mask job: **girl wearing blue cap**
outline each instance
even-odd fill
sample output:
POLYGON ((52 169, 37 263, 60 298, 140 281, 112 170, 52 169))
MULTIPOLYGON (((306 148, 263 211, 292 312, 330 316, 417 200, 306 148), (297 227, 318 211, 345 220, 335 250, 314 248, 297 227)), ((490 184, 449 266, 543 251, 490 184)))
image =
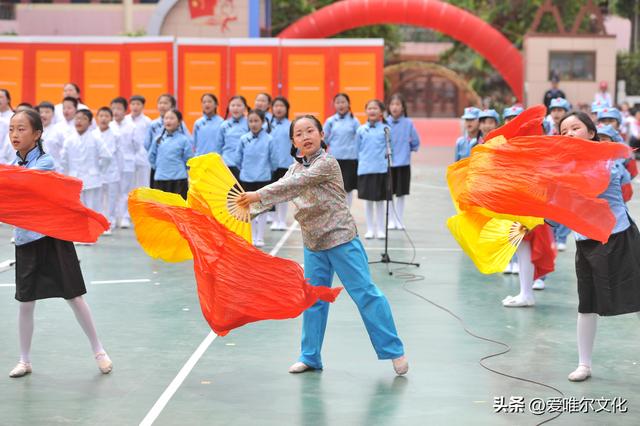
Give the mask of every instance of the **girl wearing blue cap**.
POLYGON ((391 199, 392 194, 388 190, 387 176, 386 141, 385 129, 390 127, 385 123, 383 115, 386 106, 380 101, 375 99, 368 102, 364 107, 368 122, 359 127, 356 133, 356 138, 358 150, 358 198, 365 200, 365 215, 367 226, 366 239, 376 238, 385 239, 385 217, 384 200, 391 199))
MULTIPOLYGON (((237 204, 246 208, 253 203, 258 203, 252 213, 266 210, 272 205, 291 200, 296 208, 295 216, 301 227, 304 250, 304 272, 311 285, 331 287, 336 272, 358 309, 378 358, 382 360, 391 360, 396 374, 403 375, 408 372, 408 363, 402 342, 398 336, 390 306, 386 298, 371 279, 366 252, 357 235, 356 225, 347 205, 340 168, 336 160, 324 151, 322 125, 314 116, 304 115, 295 119, 291 126, 292 153, 296 154, 296 161, 282 179, 257 191, 244 193, 237 204)), ((329 303, 318 301, 304 312, 300 358, 289 369, 289 373, 300 373, 323 368, 321 352, 329 311, 329 303)))
MULTIPOLYGON (((579 305, 578 304, 577 335, 579 362, 578 367, 567 377, 571 381, 583 381, 591 376, 592 355, 596 332, 598 316, 615 316, 640 311, 640 234, 625 205, 622 192, 622 185, 629 181, 628 171, 617 161, 611 168, 609 187, 598 197, 607 201, 613 215, 616 219, 616 223, 606 244, 576 234, 576 269, 579 305)), ((560 123, 560 131, 563 136, 577 137, 595 141, 599 140, 596 127, 586 114, 579 112, 573 112, 564 117, 560 123)))
MULTIPOLYGON (((273 140, 273 145, 276 161, 276 170, 274 171, 272 180, 275 182, 284 176, 289 167, 294 161, 291 155, 291 142, 289 136, 289 129, 290 125, 289 116, 290 103, 285 97, 279 96, 273 100, 272 105, 273 116, 270 123, 271 130, 270 134, 273 140)), ((288 203, 279 203, 275 208, 275 217, 271 226, 271 230, 283 231, 287 228, 286 222, 288 206, 288 203)))
POLYGON ((345 93, 338 93, 333 97, 333 102, 336 113, 327 119, 323 127, 325 136, 325 141, 330 153, 336 158, 340 167, 347 199, 347 205, 352 206, 353 192, 357 189, 358 183, 358 152, 356 140, 356 132, 360 124, 351 111, 350 104, 350 97, 345 93))
POLYGON ((499 118, 499 114, 493 109, 485 109, 479 113, 479 125, 480 131, 482 135, 486 135, 498 127, 500 121, 499 118))
POLYGON ((471 150, 475 145, 482 143, 482 135, 479 126, 479 117, 480 109, 473 107, 465 108, 463 116, 461 118, 464 122, 464 126, 465 132, 463 136, 459 137, 456 141, 455 162, 470 156, 471 150))
MULTIPOLYGON (((240 183, 245 191, 253 192, 271 183, 272 174, 277 168, 278 164, 272 138, 269 134, 270 126, 265 117, 265 112, 256 109, 249 112, 247 119, 250 131, 242 136, 237 147, 235 161, 240 169, 240 183), (267 130, 262 127, 266 124, 267 130)), ((252 239, 255 246, 260 247, 264 246, 264 230, 266 222, 266 215, 258 215, 252 222, 252 239)))
POLYGON ((406 103, 401 94, 395 94, 390 97, 388 106, 389 114, 387 118, 387 123, 391 129, 390 135, 392 144, 392 187, 395 198, 394 207, 390 213, 389 224, 389 229, 404 229, 404 223, 403 219, 404 213, 406 196, 409 195, 411 176, 411 172, 410 161, 412 152, 417 152, 420 145, 420 140, 415 127, 411 119, 407 117, 406 103))
POLYGON ((201 96, 201 104, 204 115, 195 122, 193 130, 193 137, 195 153, 196 156, 206 154, 214 151, 219 129, 224 120, 217 114, 218 100, 214 94, 206 93, 201 96))
POLYGON ((151 145, 149 152, 149 161, 153 169, 155 169, 155 188, 167 192, 179 194, 185 199, 187 198, 188 186, 187 161, 193 157, 193 147, 190 139, 184 132, 180 131, 182 124, 182 113, 174 108, 164 113, 163 120, 163 131, 151 145))
POLYGON ((219 153, 222 157, 224 162, 236 178, 239 179, 240 173, 239 165, 236 161, 236 154, 241 136, 249 132, 247 121, 245 115, 248 109, 246 100, 243 96, 235 95, 229 100, 225 116, 225 120, 220 127, 216 143, 214 148, 214 152, 219 153))
POLYGON ((562 117, 570 111, 571 107, 569 103, 566 99, 562 98, 553 98, 549 106, 549 114, 544 122, 546 134, 549 135, 559 135, 558 125, 562 117))
MULTIPOLYGON (((622 115, 618 109, 606 107, 599 110, 597 114, 598 120, 598 124, 607 125, 611 126, 615 131, 613 141, 624 143, 624 140, 620 134, 620 129, 622 122, 622 115)), ((635 154, 633 154, 622 163, 630 174, 632 180, 638 175, 637 164, 635 160, 635 154)))

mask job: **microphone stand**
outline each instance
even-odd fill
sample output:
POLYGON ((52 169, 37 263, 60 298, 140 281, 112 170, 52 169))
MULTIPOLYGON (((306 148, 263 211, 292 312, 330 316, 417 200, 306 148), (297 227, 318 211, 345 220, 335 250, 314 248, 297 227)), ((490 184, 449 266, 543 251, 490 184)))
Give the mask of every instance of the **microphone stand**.
MULTIPOLYGON (((393 196, 393 188, 391 167, 392 165, 392 153, 390 132, 390 128, 388 126, 384 128, 386 146, 387 172, 386 210, 385 227, 385 244, 384 251, 381 255, 381 259, 378 261, 372 261, 368 264, 397 264, 414 266, 419 267, 419 263, 397 261, 391 260, 388 252, 389 222, 389 213, 390 201, 393 196)), ((389 269, 389 275, 394 274, 389 269)))

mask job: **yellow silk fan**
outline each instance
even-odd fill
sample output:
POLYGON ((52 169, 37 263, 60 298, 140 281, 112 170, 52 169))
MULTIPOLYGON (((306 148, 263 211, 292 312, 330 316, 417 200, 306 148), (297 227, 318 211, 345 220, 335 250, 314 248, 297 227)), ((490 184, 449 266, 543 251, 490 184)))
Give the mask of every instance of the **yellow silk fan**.
POLYGON ((245 192, 232 173, 224 163, 221 156, 216 152, 191 158, 188 162, 189 172, 189 199, 196 196, 206 203, 216 220, 228 229, 243 238, 248 242, 252 244, 251 231, 251 219, 249 210, 240 208, 237 204, 238 197, 245 192))
POLYGON ((519 245, 526 234, 527 228, 518 222, 514 221, 489 217, 474 211, 464 211, 450 218, 447 222, 448 228, 461 247, 472 260, 481 273, 488 274, 503 272, 509 262, 515 253, 519 245))

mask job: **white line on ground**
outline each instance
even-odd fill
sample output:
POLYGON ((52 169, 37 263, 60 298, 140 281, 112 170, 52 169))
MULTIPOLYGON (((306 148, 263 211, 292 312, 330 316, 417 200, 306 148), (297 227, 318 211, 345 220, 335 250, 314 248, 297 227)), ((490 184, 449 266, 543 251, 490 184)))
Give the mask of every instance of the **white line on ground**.
POLYGON ((4 284, 0 284, 0 287, 15 287, 15 283, 6 283, 4 284))
POLYGON ((149 279, 129 279, 127 280, 110 280, 96 281, 92 281, 89 283, 95 285, 108 284, 112 284, 133 283, 143 283, 152 281, 149 279))
MULTIPOLYGON (((196 350, 180 370, 176 376, 162 394, 141 422, 139 426, 151 426, 156 420, 175 393, 177 391, 196 364, 217 336, 211 331, 200 344, 196 350)), ((297 223, 293 223, 288 229, 284 235, 280 239, 269 254, 275 256, 282 247, 291 234, 297 229, 297 223)))
MULTIPOLYGON (((432 252, 461 252, 463 249, 453 247, 451 248, 443 248, 437 247, 431 248, 425 247, 423 248, 416 248, 415 251, 432 252)), ((413 251, 413 248, 409 247, 389 247, 388 250, 391 251, 413 251)), ((282 246, 281 249, 302 249, 304 246, 290 245, 282 246)), ((371 251, 380 250, 384 247, 372 247, 368 246, 370 247, 366 247, 367 251, 371 251)))

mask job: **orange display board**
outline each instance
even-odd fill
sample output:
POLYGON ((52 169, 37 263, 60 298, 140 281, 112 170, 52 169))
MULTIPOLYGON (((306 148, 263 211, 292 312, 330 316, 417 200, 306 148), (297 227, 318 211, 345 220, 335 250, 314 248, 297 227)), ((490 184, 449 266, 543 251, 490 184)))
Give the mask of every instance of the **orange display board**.
POLYGON ((326 77, 325 54, 320 53, 316 54, 298 54, 292 53, 287 56, 286 70, 287 68, 287 77, 283 86, 291 106, 290 114, 290 118, 305 114, 311 114, 316 116, 323 122, 325 117, 326 94, 325 96, 326 77))
POLYGON ((274 55, 270 53, 236 53, 234 63, 234 74, 233 94, 243 95, 251 107, 256 96, 260 93, 265 92, 270 94, 274 93, 274 74, 273 70, 274 66, 274 55))
POLYGON ((156 100, 160 95, 171 91, 169 87, 168 64, 168 55, 166 50, 138 50, 130 52, 130 85, 131 93, 144 96, 147 100, 145 107, 145 113, 152 118, 155 118, 159 115, 156 107, 156 100))
POLYGON ((181 106, 184 119, 188 126, 192 128, 195 121, 202 115, 201 102, 202 93, 213 93, 222 102, 220 96, 222 89, 222 54, 218 52, 185 52, 182 65, 181 90, 181 106))
POLYGON ((23 77, 24 51, 17 49, 8 49, 6 50, 0 50, 0 70, 2 70, 0 77, 0 87, 8 90, 11 94, 13 104, 18 104, 22 102, 23 92, 23 77))
POLYGON ((121 61, 121 52, 117 50, 112 51, 84 51, 84 80, 83 101, 95 110, 103 106, 109 106, 112 99, 121 95, 120 73, 121 61))
POLYGON ((55 104, 63 97, 63 85, 71 80, 71 52, 68 48, 67 50, 36 50, 35 55, 35 102, 49 101, 55 104))
POLYGON ((378 75, 378 71, 376 65, 377 58, 375 53, 338 53, 338 91, 349 94, 353 113, 361 123, 367 119, 364 111, 364 107, 366 102, 378 96, 378 79, 383 77, 378 75))

